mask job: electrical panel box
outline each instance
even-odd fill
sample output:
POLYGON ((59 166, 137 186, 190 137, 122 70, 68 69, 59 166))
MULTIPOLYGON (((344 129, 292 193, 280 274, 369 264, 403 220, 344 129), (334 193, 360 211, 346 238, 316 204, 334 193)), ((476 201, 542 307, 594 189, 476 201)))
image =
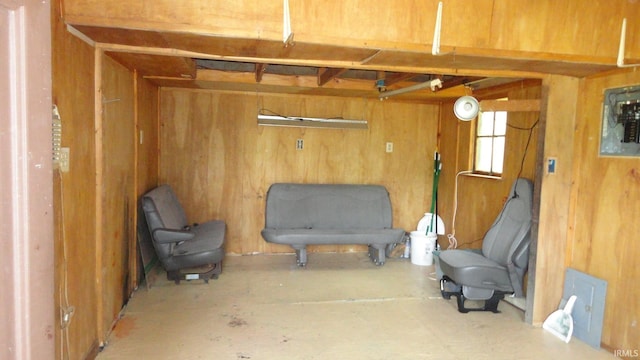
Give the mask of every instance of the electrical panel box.
POLYGON ((605 91, 603 104, 602 127, 600 146, 600 154, 612 156, 640 156, 640 85, 628 87, 609 89, 605 91))
MULTIPOLYGON (((574 336, 595 348, 600 348, 603 325, 607 286, 606 281, 568 267, 565 274, 565 280, 563 292, 563 302, 567 300, 572 295, 576 295, 577 299, 572 314, 574 321, 574 336)), ((560 305, 564 308, 564 302, 560 305)))

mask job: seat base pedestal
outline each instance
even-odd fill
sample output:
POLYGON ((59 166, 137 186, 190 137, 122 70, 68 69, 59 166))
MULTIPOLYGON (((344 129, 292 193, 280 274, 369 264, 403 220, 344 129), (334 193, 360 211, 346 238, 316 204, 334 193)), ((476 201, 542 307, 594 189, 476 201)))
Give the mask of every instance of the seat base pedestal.
POLYGON ((205 283, 208 283, 209 279, 217 279, 219 274, 221 274, 222 270, 222 262, 204 265, 203 266, 192 268, 182 269, 171 271, 167 271, 167 279, 172 280, 177 284, 179 284, 181 280, 192 280, 203 279, 205 283))
POLYGON ((510 293, 495 290, 491 298, 484 300, 484 306, 477 308, 469 308, 465 307, 465 301, 467 300, 462 291, 462 286, 457 285, 455 282, 445 275, 440 281, 440 286, 442 297, 448 300, 454 295, 457 299, 458 312, 463 313, 467 313, 471 311, 490 311, 494 313, 500 313, 498 306, 500 300, 504 299, 505 295, 510 293), (447 291, 447 283, 454 283, 459 290, 453 291, 447 291))

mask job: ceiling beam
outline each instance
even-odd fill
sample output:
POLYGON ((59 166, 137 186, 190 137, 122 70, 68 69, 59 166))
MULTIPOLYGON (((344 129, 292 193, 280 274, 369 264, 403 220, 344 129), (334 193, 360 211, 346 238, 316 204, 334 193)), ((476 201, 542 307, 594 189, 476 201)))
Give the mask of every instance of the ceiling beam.
MULTIPOLYGON (((474 76, 478 75, 485 76, 516 77, 520 78, 524 77, 537 78, 541 78, 542 74, 531 71, 512 70, 502 69, 493 69, 489 70, 483 69, 474 69, 458 67, 454 68, 445 67, 441 68, 433 67, 423 64, 419 66, 401 64, 380 66, 356 64, 352 61, 338 60, 309 60, 301 59, 252 57, 224 55, 215 55, 207 53, 159 47, 127 45, 111 43, 104 43, 96 42, 95 47, 105 51, 160 55, 169 56, 176 56, 205 59, 274 64, 302 66, 326 66, 330 63, 332 67, 366 70, 379 70, 384 67, 387 71, 418 73, 454 74, 474 76)), ((580 66, 575 64, 568 64, 571 66, 580 66)), ((565 62, 563 66, 568 66, 565 62)), ((301 44, 297 43, 295 47, 301 44)))
POLYGON ((384 79, 385 81, 385 86, 390 86, 397 83, 407 80, 408 80, 421 74, 413 73, 394 73, 391 75, 385 75, 384 79))
MULTIPOLYGON (((197 78, 193 80, 176 77, 162 77, 146 76, 145 78, 157 85, 163 87, 172 87, 209 89, 223 91, 232 91, 304 95, 339 96, 343 97, 366 98, 377 99, 379 93, 372 85, 372 80, 342 79, 338 82, 330 82, 323 87, 317 86, 317 76, 296 76, 265 73, 261 82, 256 85, 254 72, 233 72, 218 70, 198 69, 197 78)), ((434 101, 441 101, 445 99, 453 99, 465 95, 465 90, 461 87, 435 92, 428 90, 412 92, 394 97, 392 101, 407 101, 424 103, 434 101)))
POLYGON ((195 79, 197 70, 195 61, 191 58, 186 57, 166 56, 147 54, 112 52, 107 51, 106 54, 124 66, 131 70, 138 70, 139 74, 146 76, 152 75, 157 76, 180 77, 184 78, 195 79))
POLYGON ((324 85, 331 80, 339 76, 348 70, 349 69, 343 68, 329 68, 323 67, 318 69, 318 81, 317 79, 318 86, 322 86, 324 85))
MULTIPOLYGON (((492 99, 504 97, 508 97, 508 92, 510 89, 517 88, 523 89, 525 88, 539 86, 541 85, 541 79, 514 79, 514 81, 512 82, 503 83, 499 85, 487 87, 479 89, 473 89, 473 95, 480 100, 483 99, 492 99)), ((475 84, 472 84, 472 88, 473 88, 475 84)))
POLYGON ((465 76, 461 77, 455 77, 442 82, 442 87, 439 89, 445 89, 450 88, 461 85, 480 80, 485 79, 485 77, 476 77, 465 76))
POLYGON ((536 112, 540 111, 540 99, 523 99, 519 100, 484 100, 480 101, 480 108, 484 111, 496 111, 519 112, 536 112))
POLYGON ((260 83, 262 80, 262 78, 268 64, 262 63, 256 63, 255 66, 255 79, 257 83, 260 83))

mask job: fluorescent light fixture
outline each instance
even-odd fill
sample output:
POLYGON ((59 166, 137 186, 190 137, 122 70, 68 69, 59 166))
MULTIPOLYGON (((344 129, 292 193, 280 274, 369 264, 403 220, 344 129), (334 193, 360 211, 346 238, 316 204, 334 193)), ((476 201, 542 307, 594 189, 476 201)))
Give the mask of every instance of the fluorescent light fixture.
POLYGON ((366 120, 353 120, 337 118, 323 118, 301 117, 296 117, 273 115, 268 115, 258 114, 257 118, 258 122, 258 125, 267 126, 294 127, 326 128, 366 129, 368 128, 368 124, 366 120))
POLYGON ((391 96, 397 95, 418 90, 430 87, 433 92, 437 88, 442 88, 442 81, 439 79, 435 79, 430 81, 429 81, 410 86, 390 91, 381 92, 379 95, 379 99, 385 99, 391 96))

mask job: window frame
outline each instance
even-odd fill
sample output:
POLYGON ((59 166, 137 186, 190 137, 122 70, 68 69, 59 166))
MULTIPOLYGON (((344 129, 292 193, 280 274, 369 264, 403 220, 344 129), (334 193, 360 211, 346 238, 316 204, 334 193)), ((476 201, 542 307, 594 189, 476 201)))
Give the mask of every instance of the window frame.
MULTIPOLYGON (((479 113, 475 121, 473 136, 472 157, 472 173, 474 174, 499 178, 503 177, 504 171, 504 167, 506 155, 506 144, 508 113, 505 111, 487 111, 479 113), (478 169, 478 139, 491 139, 491 149, 489 163, 490 161, 489 171, 482 169, 478 169), (491 122, 492 120, 492 129, 490 135, 479 135, 479 127, 481 123, 482 116, 488 113, 492 113, 491 122), (494 153, 495 139, 501 138, 503 142, 502 151, 502 168, 500 172, 496 171, 496 164, 494 157, 494 153), (504 113, 504 134, 496 135, 496 113, 504 113)), ((506 99, 498 99, 500 100, 507 100, 506 99)))

